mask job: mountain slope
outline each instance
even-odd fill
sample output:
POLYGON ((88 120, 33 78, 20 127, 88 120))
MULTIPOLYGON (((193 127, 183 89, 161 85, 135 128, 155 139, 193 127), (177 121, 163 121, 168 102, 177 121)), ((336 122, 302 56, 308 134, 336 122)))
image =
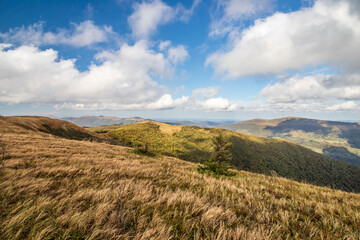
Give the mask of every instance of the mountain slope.
POLYGON ((232 163, 237 169, 241 169, 258 173, 273 174, 299 181, 303 181, 322 186, 328 186, 348 191, 360 192, 360 168, 346 163, 328 158, 320 154, 303 147, 278 139, 267 139, 234 132, 221 129, 204 129, 196 127, 192 127, 168 125, 164 128, 165 123, 147 122, 132 125, 118 126, 107 126, 90 129, 92 131, 101 133, 105 133, 129 146, 141 148, 145 146, 153 152, 178 157, 183 160, 202 163, 210 158, 212 150, 212 138, 222 132, 233 144, 232 152, 233 156, 232 163), (171 129, 171 133, 165 131, 162 129, 171 129))
POLYGON ((16 132, 24 132, 30 131, 35 133, 39 132, 52 134, 52 135, 69 139, 81 140, 85 139, 90 140, 96 140, 98 141, 109 140, 108 138, 104 138, 104 135, 94 134, 79 126, 72 123, 61 120, 46 117, 30 116, 16 116, 12 117, 1 117, 0 120, 1 125, 5 127, 5 126, 10 130, 16 132))
POLYGON ((358 239, 360 235, 360 195, 299 183, 276 177, 272 177, 236 170, 237 177, 218 179, 197 173, 195 164, 168 157, 161 156, 154 158, 136 155, 128 148, 95 142, 70 140, 13 125, 0 121, 0 141, 6 145, 6 154, 5 167, 0 169, 0 239, 195 239, 358 239))
POLYGON ((280 138, 300 145, 311 149, 332 158, 336 159, 360 166, 360 125, 356 123, 339 122, 331 121, 326 121, 311 119, 288 117, 290 118, 272 119, 274 120, 256 119, 237 123, 229 125, 222 126, 222 128, 242 133, 245 133, 261 137, 272 138, 280 138))
POLYGON ((140 122, 145 121, 145 119, 139 117, 129 118, 122 118, 103 116, 84 116, 80 117, 67 117, 60 119, 63 120, 68 121, 76 124, 83 127, 94 127, 108 125, 121 125, 132 124, 140 122))

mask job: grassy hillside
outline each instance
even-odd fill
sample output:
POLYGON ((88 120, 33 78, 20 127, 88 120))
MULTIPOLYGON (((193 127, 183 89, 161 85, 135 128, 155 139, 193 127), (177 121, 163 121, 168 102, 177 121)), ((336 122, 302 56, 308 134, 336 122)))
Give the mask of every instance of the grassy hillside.
POLYGON ((48 133, 57 136, 69 139, 83 140, 84 139, 90 140, 101 141, 110 139, 103 136, 89 131, 79 126, 72 123, 56 119, 49 118, 45 117, 23 116, 15 116, 13 117, 0 117, 2 128, 6 128, 10 131, 19 132, 30 132, 38 134, 39 132, 44 133, 48 133))
POLYGON ((261 137, 272 138, 280 138, 308 148, 332 158, 336 159, 360 166, 360 125, 356 123, 339 122, 331 121, 326 121, 311 119, 288 117, 290 118, 272 119, 274 120, 256 119, 237 123, 229 125, 222 126, 222 128, 242 133, 250 134, 261 137))
POLYGON ((233 144, 232 152, 233 156, 232 164, 238 169, 271 175, 276 174, 280 176, 296 180, 310 183, 322 186, 327 186, 348 191, 360 192, 360 168, 340 161, 334 160, 297 145, 278 139, 269 139, 261 138, 220 129, 204 129, 196 127, 175 126, 162 123, 152 122, 148 121, 143 123, 123 126, 107 126, 90 129, 92 131, 100 133, 105 133, 129 146, 141 148, 147 144, 151 152, 177 157, 186 161, 202 163, 210 158, 212 150, 212 146, 211 142, 212 138, 222 132, 233 144))
POLYGON ((0 239, 173 239, 360 239, 360 195, 303 184, 276 177, 271 177, 237 170, 237 177, 218 179, 197 173, 195 164, 168 157, 159 156, 154 158, 136 155, 128 148, 95 142, 70 140, 5 123, 0 118, 0 141, 6 145, 6 154, 5 167, 0 170, 0 239))

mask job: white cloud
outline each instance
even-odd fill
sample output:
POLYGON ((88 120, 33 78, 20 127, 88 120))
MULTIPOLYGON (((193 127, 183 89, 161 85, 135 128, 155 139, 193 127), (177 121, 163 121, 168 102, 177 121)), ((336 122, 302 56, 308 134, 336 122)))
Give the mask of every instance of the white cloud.
POLYGON ((329 93, 324 85, 324 82, 329 76, 319 75, 317 76, 304 76, 306 77, 295 76, 288 78, 273 85, 268 85, 261 91, 260 95, 265 98, 268 102, 275 103, 289 103, 305 99, 322 99, 327 97, 329 93))
POLYGON ((168 77, 171 73, 172 66, 163 54, 154 52, 147 47, 146 42, 139 42, 132 46, 125 44, 116 52, 103 52, 97 55, 97 59, 103 61, 98 65, 91 65, 88 71, 79 72, 74 65, 75 59, 58 59, 58 54, 55 50, 49 49, 44 51, 32 46, 23 46, 15 48, 9 48, 9 46, 2 46, 0 53, 0 102, 7 103, 49 103, 56 104, 57 108, 84 109, 125 109, 129 110, 136 109, 159 109, 175 107, 186 102, 187 98, 174 99, 167 93, 167 89, 156 82, 153 78, 168 77))
POLYGON ((357 71, 360 67, 360 20, 359 14, 354 9, 352 4, 357 1, 345 1, 319 0, 310 8, 304 8, 298 11, 289 13, 277 13, 262 20, 256 20, 254 25, 229 40, 230 50, 215 52, 207 58, 206 63, 212 65, 215 69, 217 73, 223 73, 230 77, 237 77, 247 75, 257 74, 280 73, 286 70, 304 68, 310 66, 316 66, 324 64, 331 64, 340 69, 345 69, 348 71, 357 71))
MULTIPOLYGON (((266 86, 260 93, 259 96, 265 99, 267 103, 263 103, 262 106, 267 106, 263 109, 267 111, 284 112, 325 112, 349 110, 359 110, 360 92, 360 74, 353 74, 331 75, 318 74, 316 75, 302 76, 298 75, 285 78, 274 84, 266 86)), ((257 108, 261 105, 258 105, 253 108, 257 108)))
POLYGON ((221 97, 217 97, 219 98, 211 98, 207 99, 204 101, 196 101, 196 107, 201 110, 210 111, 234 111, 237 109, 238 105, 237 103, 230 102, 229 100, 221 97))
POLYGON ((154 102, 146 103, 147 102, 126 104, 124 103, 92 103, 88 104, 78 103, 66 103, 54 105, 56 109, 61 109, 82 110, 93 110, 91 111, 98 110, 157 110, 172 109, 183 105, 188 101, 188 97, 183 96, 183 97, 174 100, 170 94, 165 94, 154 102))
POLYGON ((352 110, 359 109, 358 105, 353 101, 348 101, 341 104, 337 104, 329 107, 326 109, 333 111, 350 110, 352 110))
POLYGON ((179 63, 183 63, 189 56, 189 54, 186 49, 184 45, 180 44, 175 47, 172 47, 171 45, 171 41, 167 41, 161 41, 158 46, 159 50, 163 52, 165 52, 167 49, 167 59, 171 62, 175 64, 179 63))
POLYGON ((219 97, 214 97, 217 95, 219 88, 215 87, 209 87, 205 88, 201 88, 193 90, 191 97, 189 97, 187 102, 182 106, 187 109, 198 111, 214 112, 223 111, 234 111, 238 109, 240 102, 238 101, 231 101, 225 98, 219 97))
POLYGON ((103 42, 108 42, 111 38, 116 36, 111 27, 106 25, 100 26, 95 25, 93 21, 88 20, 78 24, 72 23, 71 25, 71 29, 59 29, 55 32, 44 32, 44 22, 36 23, 27 27, 19 27, 12 29, 5 33, 0 33, 0 37, 4 42, 11 43, 18 43, 24 45, 33 45, 38 46, 42 45, 63 44, 78 47, 90 46, 91 45, 103 42))
POLYGON ((224 6, 224 14, 226 17, 230 17, 234 19, 237 19, 247 15, 253 15, 265 10, 266 9, 270 7, 271 1, 269 0, 219 0, 219 4, 224 6))
POLYGON ((179 3, 175 8, 170 6, 160 0, 153 0, 151 1, 144 1, 141 3, 137 3, 133 5, 134 11, 130 17, 128 18, 128 22, 132 30, 133 36, 138 39, 147 39, 157 31, 158 26, 166 24, 178 18, 181 21, 188 21, 189 19, 200 2, 200 0, 194 0, 191 8, 187 9, 179 3))
POLYGON ((159 50, 162 51, 166 50, 171 44, 171 41, 167 40, 168 41, 161 41, 159 44, 159 50))
POLYGON ((13 45, 9 44, 0 43, 0 50, 3 51, 1 50, 9 48, 13 45))
POLYGON ((236 111, 241 112, 253 112, 264 114, 262 113, 267 113, 271 115, 275 113, 282 113, 283 116, 290 115, 297 113, 324 113, 328 113, 336 111, 342 111, 346 110, 351 111, 356 111, 360 110, 359 106, 359 102, 355 101, 329 100, 324 99, 316 101, 306 99, 293 102, 283 102, 267 103, 262 101, 240 102, 236 102, 236 111))
POLYGON ((273 0, 217 0, 217 10, 215 15, 217 15, 213 21, 211 22, 210 29, 211 30, 209 35, 212 36, 223 35, 233 30, 238 25, 240 21, 250 17, 255 17, 260 13, 270 11, 273 0))
POLYGON ((147 109, 167 109, 174 108, 180 106, 184 104, 188 101, 189 97, 186 97, 184 96, 178 99, 176 99, 174 100, 171 95, 167 94, 165 94, 159 99, 155 102, 154 103, 150 103, 147 107, 147 109))
POLYGON ((177 12, 180 20, 183 21, 188 22, 192 15, 193 15, 194 11, 199 4, 200 4, 201 0, 194 0, 192 6, 188 9, 187 9, 180 4, 177 5, 177 12))
POLYGON ((180 44, 175 47, 170 47, 168 50, 168 59, 175 64, 179 63, 183 63, 189 56, 188 52, 187 51, 184 46, 180 44))
POLYGON ((55 40, 55 38, 61 38, 57 41, 60 43, 79 47, 84 46, 88 46, 97 43, 105 42, 109 41, 110 36, 116 34, 112 31, 112 27, 106 25, 99 27, 95 25, 93 21, 88 20, 78 24, 73 24, 74 28, 72 33, 67 32, 66 30, 61 32, 60 35, 58 34, 53 35, 55 40))
POLYGON ((169 6, 165 3, 160 0, 155 0, 151 2, 142 2, 141 4, 137 3, 134 6, 134 11, 132 15, 127 19, 130 25, 134 36, 138 38, 147 38, 157 30, 158 25, 163 25, 169 22, 174 19, 176 14, 174 9, 169 6))
POLYGON ((360 74, 342 75, 327 75, 320 74, 312 76, 294 76, 287 78, 272 85, 266 86, 259 94, 271 103, 292 103, 307 100, 327 100, 331 99, 338 100, 360 100, 360 74))

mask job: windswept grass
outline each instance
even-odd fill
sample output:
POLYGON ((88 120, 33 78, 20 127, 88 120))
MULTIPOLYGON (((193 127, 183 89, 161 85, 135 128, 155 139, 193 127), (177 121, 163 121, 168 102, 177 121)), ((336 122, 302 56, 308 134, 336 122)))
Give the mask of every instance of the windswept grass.
POLYGON ((236 177, 219 179, 199 174, 196 170, 197 165, 174 158, 160 156, 153 158, 132 154, 129 148, 94 142, 69 140, 42 133, 1 131, 0 140, 6 144, 8 157, 5 161, 5 168, 0 171, 0 239, 355 239, 360 239, 360 195, 295 182, 280 178, 239 171, 236 177))

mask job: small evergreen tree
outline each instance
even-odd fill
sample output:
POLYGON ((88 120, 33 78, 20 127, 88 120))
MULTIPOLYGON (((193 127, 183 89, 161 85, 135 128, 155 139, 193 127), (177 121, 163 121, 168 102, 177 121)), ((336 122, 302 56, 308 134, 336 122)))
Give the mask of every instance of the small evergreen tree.
POLYGON ((222 134, 217 135, 219 136, 214 137, 212 141, 214 146, 214 150, 212 154, 212 156, 209 161, 204 162, 205 167, 199 166, 199 169, 198 167, 199 172, 204 172, 209 171, 215 174, 216 175, 230 175, 229 171, 227 170, 231 167, 230 162, 232 158, 232 156, 230 150, 232 146, 232 143, 227 140, 222 134))

